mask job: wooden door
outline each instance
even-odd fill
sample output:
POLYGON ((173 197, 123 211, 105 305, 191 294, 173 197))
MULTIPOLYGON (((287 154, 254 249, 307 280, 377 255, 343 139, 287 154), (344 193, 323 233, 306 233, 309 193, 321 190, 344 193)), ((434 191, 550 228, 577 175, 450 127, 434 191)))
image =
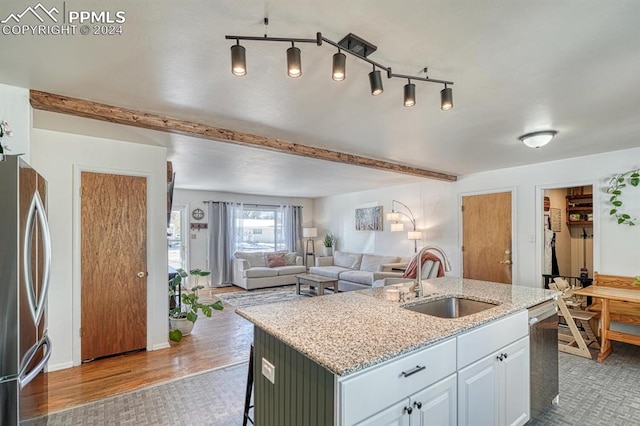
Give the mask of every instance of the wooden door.
POLYGON ((463 277, 473 279, 512 284, 512 256, 511 235, 512 227, 511 196, 510 192, 468 196, 462 197, 463 239, 463 277))
POLYGON ((147 308, 146 223, 147 211, 146 178, 130 176, 81 172, 81 300, 81 359, 86 360, 146 348, 147 324, 147 308))

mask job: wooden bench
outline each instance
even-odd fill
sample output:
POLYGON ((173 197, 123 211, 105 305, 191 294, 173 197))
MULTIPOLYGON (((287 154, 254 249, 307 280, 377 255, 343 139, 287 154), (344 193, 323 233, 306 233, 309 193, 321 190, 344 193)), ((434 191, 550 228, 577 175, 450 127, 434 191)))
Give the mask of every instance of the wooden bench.
MULTIPOLYGON (((634 324, 640 326, 640 305, 636 303, 631 303, 624 301, 618 301, 612 300, 610 303, 610 320, 614 322, 634 324)), ((640 286, 632 285, 636 281, 634 277, 620 276, 599 274, 595 271, 593 285, 596 286, 601 286, 631 290, 640 291, 640 286)), ((596 312, 596 316, 589 321, 595 331, 598 329, 597 324, 601 316, 602 304, 601 300, 594 298, 593 303, 587 307, 587 311, 596 312)))

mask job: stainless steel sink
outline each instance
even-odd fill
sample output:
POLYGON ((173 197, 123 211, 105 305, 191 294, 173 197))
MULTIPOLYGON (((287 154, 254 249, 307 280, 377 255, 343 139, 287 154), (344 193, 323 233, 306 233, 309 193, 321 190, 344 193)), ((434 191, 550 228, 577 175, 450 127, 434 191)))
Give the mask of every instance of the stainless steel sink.
POLYGON ((406 306, 403 308, 413 311, 443 318, 458 318, 477 313, 497 306, 497 304, 473 300, 457 297, 446 298, 427 302, 410 306, 406 306))

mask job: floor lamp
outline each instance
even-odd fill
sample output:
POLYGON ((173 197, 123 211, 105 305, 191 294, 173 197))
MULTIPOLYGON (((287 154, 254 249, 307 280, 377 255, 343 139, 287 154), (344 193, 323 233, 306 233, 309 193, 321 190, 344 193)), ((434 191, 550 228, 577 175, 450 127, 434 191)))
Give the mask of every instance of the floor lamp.
POLYGON ((314 242, 313 238, 317 237, 317 228, 303 228, 303 238, 307 238, 306 244, 305 257, 305 266, 309 267, 308 258, 311 255, 314 260, 315 257, 314 242))

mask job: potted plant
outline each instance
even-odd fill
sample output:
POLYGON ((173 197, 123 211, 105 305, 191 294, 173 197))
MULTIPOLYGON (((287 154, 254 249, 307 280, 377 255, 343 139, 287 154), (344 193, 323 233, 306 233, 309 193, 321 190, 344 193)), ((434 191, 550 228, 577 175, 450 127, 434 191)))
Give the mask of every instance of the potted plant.
POLYGON ((327 233, 324 238, 323 241, 323 256, 330 256, 333 254, 334 238, 332 234, 331 233, 327 233))
POLYGON ((223 306, 221 300, 211 304, 201 303, 199 299, 198 291, 204 287, 198 283, 199 278, 209 276, 210 272, 194 269, 188 273, 182 269, 177 269, 176 276, 169 281, 169 297, 173 300, 180 289, 180 298, 179 302, 169 309, 169 320, 170 324, 169 339, 172 341, 178 342, 185 336, 190 334, 197 319, 199 311, 209 318, 212 314, 212 310, 223 310, 223 306), (183 280, 190 275, 195 277, 194 286, 188 289, 183 285, 183 280))

